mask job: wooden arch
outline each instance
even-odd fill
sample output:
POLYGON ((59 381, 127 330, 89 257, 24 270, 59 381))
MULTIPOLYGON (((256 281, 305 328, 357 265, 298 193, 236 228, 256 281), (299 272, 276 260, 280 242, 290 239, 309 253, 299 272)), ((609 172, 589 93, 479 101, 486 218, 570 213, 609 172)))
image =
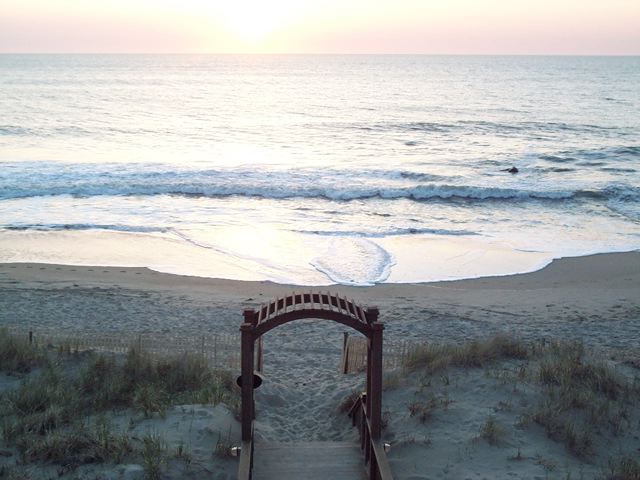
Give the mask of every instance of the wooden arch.
POLYGON ((261 337, 270 330, 288 322, 305 318, 315 318, 331 320, 353 328, 368 338, 366 411, 370 424, 371 440, 379 440, 381 432, 382 362, 382 334, 384 327, 378 320, 379 312, 377 308, 365 308, 341 296, 328 293, 294 293, 288 296, 275 299, 256 310, 244 310, 244 322, 241 326, 241 401, 242 439, 243 445, 252 444, 252 428, 254 416, 254 371, 256 367, 255 342, 260 339, 258 357, 258 370, 262 370, 261 337))

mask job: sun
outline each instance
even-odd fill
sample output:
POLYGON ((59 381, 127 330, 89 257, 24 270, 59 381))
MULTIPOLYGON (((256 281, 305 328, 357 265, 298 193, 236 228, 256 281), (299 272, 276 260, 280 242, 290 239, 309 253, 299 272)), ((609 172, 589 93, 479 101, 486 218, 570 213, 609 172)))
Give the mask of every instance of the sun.
POLYGON ((248 41, 257 41, 263 39, 273 32, 285 26, 289 21, 295 8, 295 3, 283 0, 278 2, 269 2, 257 0, 236 0, 233 2, 226 2, 221 7, 221 13, 223 24, 228 31, 241 39, 248 41))

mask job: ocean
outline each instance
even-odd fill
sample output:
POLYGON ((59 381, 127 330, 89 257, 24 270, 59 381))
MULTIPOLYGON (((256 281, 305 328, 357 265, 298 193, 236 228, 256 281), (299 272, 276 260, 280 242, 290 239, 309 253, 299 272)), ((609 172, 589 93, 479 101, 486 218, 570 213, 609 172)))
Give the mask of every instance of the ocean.
POLYGON ((533 271, 560 257, 640 249, 640 57, 381 56, 371 55, 0 55, 0 261, 147 267, 177 274, 306 285, 399 283, 457 279, 533 271))

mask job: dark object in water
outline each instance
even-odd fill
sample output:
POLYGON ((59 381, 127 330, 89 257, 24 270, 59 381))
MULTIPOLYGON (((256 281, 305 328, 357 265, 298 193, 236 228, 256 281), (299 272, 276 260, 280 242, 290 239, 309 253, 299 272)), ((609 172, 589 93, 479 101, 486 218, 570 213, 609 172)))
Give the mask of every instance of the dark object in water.
POLYGON ((514 174, 519 172, 518 168, 515 167, 515 166, 511 166, 513 167, 506 169, 501 170, 509 173, 514 174))

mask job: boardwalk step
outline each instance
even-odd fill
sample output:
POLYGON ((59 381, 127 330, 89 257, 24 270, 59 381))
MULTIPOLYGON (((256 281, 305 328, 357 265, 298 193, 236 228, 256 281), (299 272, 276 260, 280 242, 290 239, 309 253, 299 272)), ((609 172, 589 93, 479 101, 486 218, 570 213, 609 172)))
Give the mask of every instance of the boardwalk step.
POLYGON ((364 476, 364 469, 362 457, 358 445, 348 442, 277 443, 258 442, 255 446, 253 476, 253 480, 286 480, 293 479, 300 480, 304 479, 309 480, 361 480, 364 476))

